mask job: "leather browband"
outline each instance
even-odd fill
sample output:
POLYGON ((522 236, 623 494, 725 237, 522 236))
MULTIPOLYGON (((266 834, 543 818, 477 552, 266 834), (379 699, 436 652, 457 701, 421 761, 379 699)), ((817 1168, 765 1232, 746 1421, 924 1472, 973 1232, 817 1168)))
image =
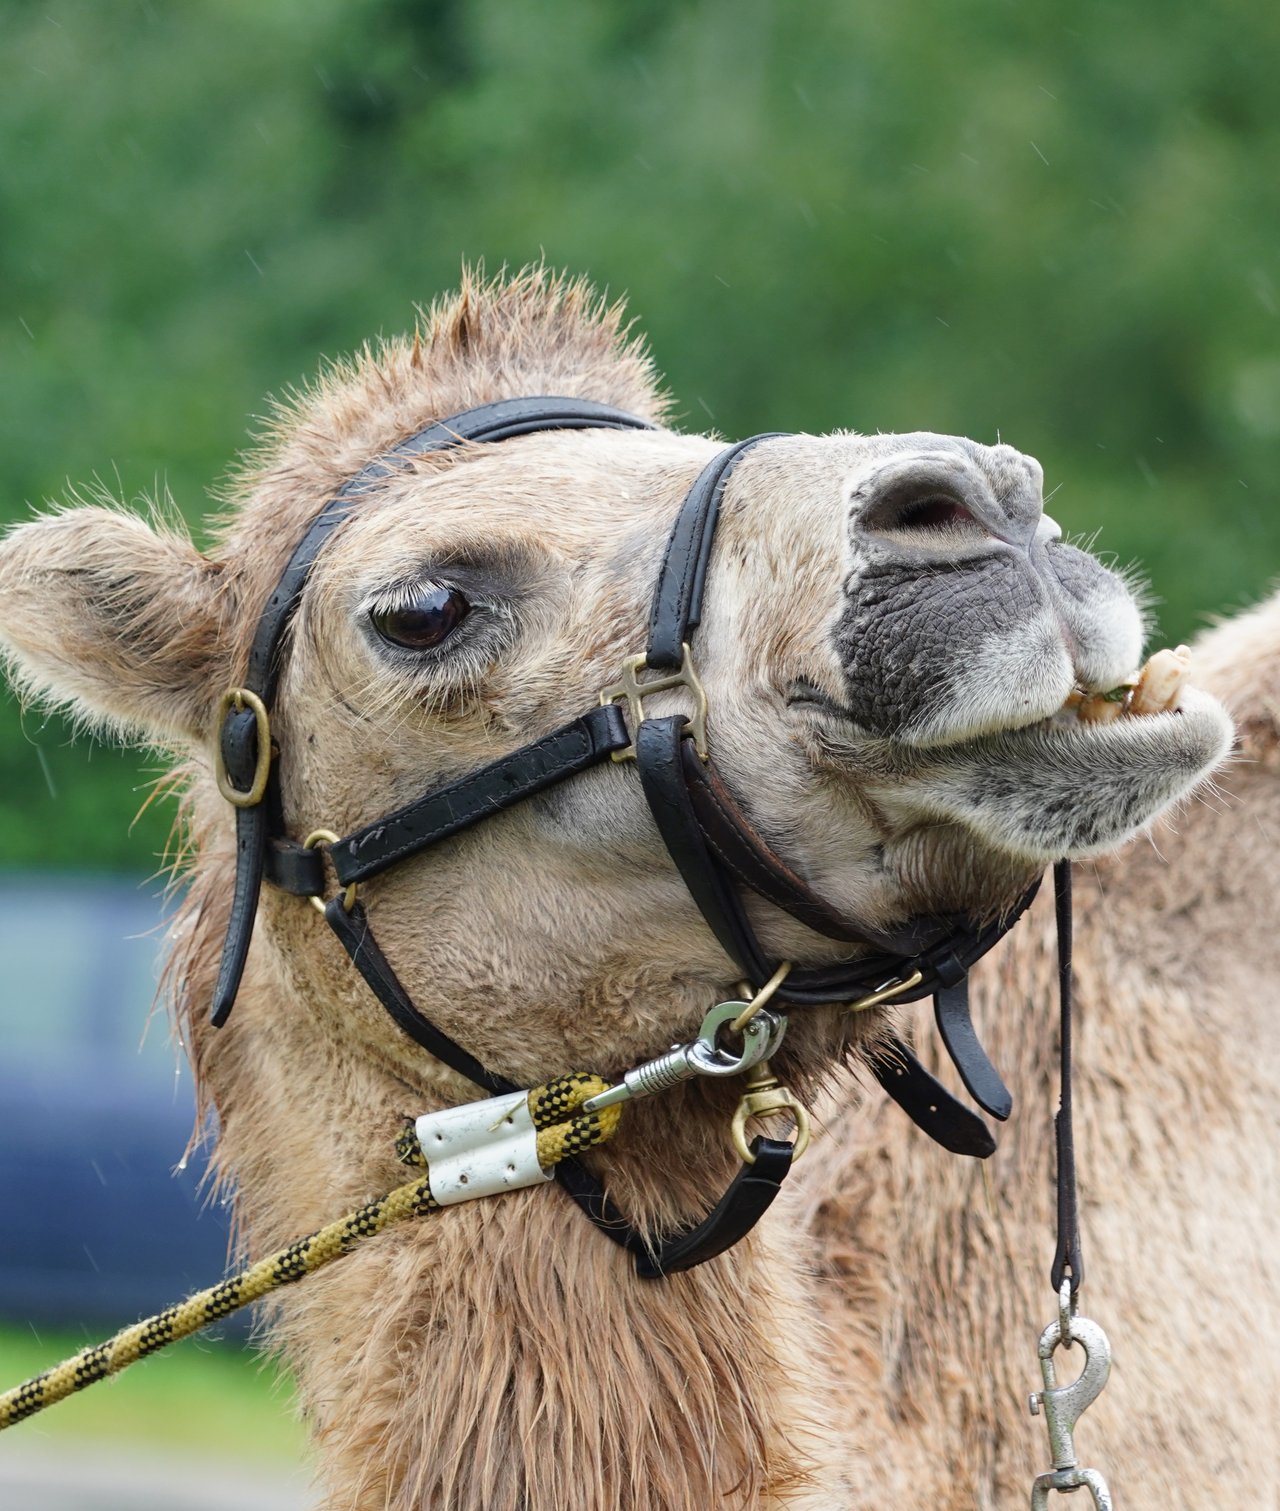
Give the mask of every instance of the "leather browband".
MULTIPOLYGON (((965 973, 1014 923, 1032 900, 1034 886, 1004 918, 982 925, 958 918, 917 919, 889 933, 845 920, 806 885, 755 830, 711 765, 696 752, 683 717, 645 718, 631 731, 619 705, 609 702, 476 771, 441 786, 332 844, 329 852, 340 883, 356 883, 634 744, 643 791, 666 847, 711 930, 754 988, 778 968, 754 932, 738 888, 743 885, 820 933, 873 951, 853 961, 794 969, 775 993, 780 1004, 811 1005, 844 1002, 886 989, 897 1003, 933 995, 940 1034, 974 1100, 998 1119, 1007 1117, 1012 1101, 973 1031, 965 973)), ((236 882, 212 1011, 213 1023, 224 1024, 238 993, 263 876, 296 895, 319 897, 324 891, 323 861, 284 833, 278 752, 273 745, 266 783, 259 793, 260 731, 277 693, 284 637, 319 551, 362 498, 412 456, 467 443, 495 442, 545 430, 572 428, 654 429, 647 421, 589 400, 538 397, 498 401, 434 423, 369 464, 326 503, 295 549, 258 622, 244 682, 229 698, 218 738, 221 766, 237 807, 236 882)), ((652 1248, 614 1207, 594 1176, 573 1159, 558 1165, 556 1178, 599 1228, 635 1255, 638 1274, 651 1279, 706 1261, 739 1240, 772 1202, 791 1162, 790 1145, 757 1138, 754 1164, 745 1166, 707 1219, 652 1248)), ((652 671, 677 671, 701 615, 709 560, 724 486, 740 458, 770 435, 757 435, 722 450, 693 482, 672 529, 653 597, 645 664, 652 671)), ((345 911, 341 894, 327 904, 324 916, 369 986, 400 1029, 446 1064, 495 1095, 516 1090, 515 1084, 489 1070, 418 1012, 374 940, 360 903, 345 911)), ((953 1152, 984 1158, 996 1148, 987 1125, 937 1081, 899 1040, 891 1039, 870 1064, 885 1090, 931 1137, 953 1152)))

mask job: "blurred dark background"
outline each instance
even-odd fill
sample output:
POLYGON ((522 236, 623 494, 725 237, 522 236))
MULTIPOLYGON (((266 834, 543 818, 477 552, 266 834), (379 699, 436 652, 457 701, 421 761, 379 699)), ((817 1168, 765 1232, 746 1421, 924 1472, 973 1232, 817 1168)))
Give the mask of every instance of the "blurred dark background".
MULTIPOLYGON (((1280 7, 1271 0, 1120 6, 1096 0, 980 0, 858 5, 845 0, 651 0, 644 6, 593 0, 117 0, 0 0, 0 524, 87 488, 136 504, 170 493, 199 536, 212 488, 276 394, 371 335, 410 327, 417 303, 454 284, 463 259, 513 267, 542 258, 627 295, 689 426, 735 436, 766 429, 934 429, 1008 441, 1041 457, 1059 522, 1148 574, 1165 643, 1265 593, 1280 560, 1275 462, 1280 429, 1280 7)), ((155 763, 92 742, 0 695, 0 1219, 0 1352, 15 1380, 66 1351, 42 1329, 110 1326, 213 1276, 226 1250, 225 1214, 200 1208, 199 1163, 175 1175, 192 1117, 161 1023, 137 1053, 153 987, 159 907, 138 884, 159 867, 171 814, 158 802, 139 817, 155 763)), ((197 1345, 132 1381, 59 1407, 52 1430, 181 1442, 184 1424, 238 1411, 222 1440, 244 1445, 259 1420, 282 1460, 299 1451, 255 1376, 212 1383, 197 1345)), ((79 1505, 106 1505, 98 1473, 79 1505)))

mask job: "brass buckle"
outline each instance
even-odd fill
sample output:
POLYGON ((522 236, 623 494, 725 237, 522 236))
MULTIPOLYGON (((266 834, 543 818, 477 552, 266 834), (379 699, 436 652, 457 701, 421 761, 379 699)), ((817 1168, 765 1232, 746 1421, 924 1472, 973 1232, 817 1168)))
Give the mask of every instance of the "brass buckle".
MULTIPOLYGON (((339 836, 331 830, 318 829, 311 832, 303 842, 303 849, 310 850, 320 844, 331 845, 339 843, 339 836)), ((356 901, 358 890, 358 884, 353 882, 347 885, 342 894, 342 904, 344 912, 350 912, 356 901)), ((322 914, 326 912, 326 901, 321 897, 311 895, 308 899, 316 910, 322 914)))
POLYGON ((692 663, 690 648, 687 642, 682 644, 682 663, 678 672, 654 677, 649 681, 640 682, 640 673, 648 668, 644 654, 636 654, 625 659, 621 680, 601 691, 600 702, 603 707, 626 699, 633 742, 623 749, 612 752, 611 759, 616 762, 636 759, 635 732, 645 717, 642 698, 651 693, 682 687, 690 692, 694 701, 694 712, 687 717, 687 728, 692 737, 697 754, 704 762, 708 760, 707 735, 707 718, 708 708, 706 694, 692 663))
POLYGON ((923 979, 923 974, 918 968, 907 977, 899 981, 890 981, 869 994, 848 1005, 845 1010, 849 1012, 858 1012, 891 1000, 920 983, 923 979))
POLYGON ((222 694, 217 708, 214 771, 219 791, 226 800, 236 807, 249 808, 260 803, 266 791, 271 761, 271 741, 269 715, 266 706, 258 695, 246 688, 231 688, 222 694), (221 745, 221 732, 227 714, 233 706, 238 710, 248 708, 253 712, 256 723, 257 747, 254 775, 250 788, 243 791, 233 785, 226 767, 221 745))

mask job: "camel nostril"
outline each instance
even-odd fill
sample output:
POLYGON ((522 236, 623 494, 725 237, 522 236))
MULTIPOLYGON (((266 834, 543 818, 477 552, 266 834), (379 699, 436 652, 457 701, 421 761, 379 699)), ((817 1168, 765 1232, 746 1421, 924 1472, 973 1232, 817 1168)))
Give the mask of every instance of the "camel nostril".
POLYGON ((919 501, 904 508, 895 528, 907 530, 917 529, 934 530, 953 528, 967 524, 976 525, 976 521, 970 512, 954 500, 938 497, 919 501))
POLYGON ((934 534, 978 530, 983 528, 970 510, 955 498, 944 493, 931 492, 882 499, 866 511, 861 522, 864 529, 882 533, 921 533, 934 534))

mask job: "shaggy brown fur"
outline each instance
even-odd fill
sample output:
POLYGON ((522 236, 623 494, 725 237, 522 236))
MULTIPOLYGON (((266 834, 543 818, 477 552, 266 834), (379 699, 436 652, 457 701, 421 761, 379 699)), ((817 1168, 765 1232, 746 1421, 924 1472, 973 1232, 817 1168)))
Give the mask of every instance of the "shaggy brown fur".
MULTIPOLYGON (((829 1348, 795 1219, 770 1222, 716 1265, 651 1286, 552 1189, 457 1209, 380 1240, 286 1298, 276 1324, 319 1446, 326 1507, 344 1511, 705 1511, 817 1511, 883 1503, 876 1481, 911 1463, 898 1505, 951 1505, 914 1492, 934 1455, 908 1443, 911 1422, 958 1424, 979 1442, 955 1473, 1003 1474, 987 1363, 962 1352, 940 1389, 931 1365, 977 1271, 980 1234, 1000 1226, 971 1203, 974 1172, 933 1158, 903 1127, 885 1124, 881 1145, 853 1125, 811 1163, 810 1191, 851 1190, 865 1221, 830 1207, 818 1226, 840 1342, 829 1348), (837 1413, 832 1356, 849 1379, 837 1413)), ((503 285, 469 281, 412 339, 366 352, 281 411, 259 454, 229 489, 230 511, 210 555, 108 509, 81 509, 19 529, 0 552, 0 625, 27 686, 174 749, 182 760, 191 880, 172 938, 170 981, 248 1248, 261 1253, 396 1182, 391 1142, 404 1117, 475 1093, 394 1030, 309 906, 266 889, 240 1001, 225 1030, 206 1021, 231 892, 233 824, 210 778, 209 733, 218 693, 240 677, 256 617, 303 527, 341 482, 431 418, 517 392, 578 394, 657 418, 665 409, 646 356, 581 286, 534 273, 503 285)), ((288 832, 348 828, 584 709, 643 639, 646 594, 674 510, 716 443, 669 433, 556 435, 421 459, 386 481, 325 548, 295 625, 276 709, 288 832), (515 583, 516 652, 476 663, 460 682, 396 681, 360 642, 361 592, 458 553, 488 562, 496 583, 515 583)), ((371 883, 365 893, 381 944, 422 1008, 492 1068, 526 1085, 573 1064, 615 1073, 681 1036, 735 980, 658 845, 636 786, 599 770, 371 883)), ((1026 862, 1000 856, 930 872, 916 853, 959 830, 894 830, 892 770, 869 799, 832 755, 802 750, 778 667, 809 662, 830 679, 832 616, 849 549, 841 490, 862 442, 795 436, 744 464, 757 483, 728 497, 717 541, 715 616, 698 634, 728 781, 759 798, 771 838, 808 858, 811 878, 835 904, 873 923, 958 902, 993 908, 1025 883, 1026 862), (786 574, 793 612, 779 616, 771 586, 786 574)), ((697 1087, 633 1110, 600 1164, 615 1200, 648 1231, 670 1228, 707 1207, 732 1172, 723 1131, 735 1090, 697 1087)), ((795 1014, 785 1047, 787 1077, 803 1091, 886 1027, 882 1015, 795 1014)), ((779 916, 759 919, 769 949, 810 959, 840 951, 779 916)), ((1040 1024, 1009 1014, 1021 1091, 1044 1081, 1040 1024)), ((1038 1003, 1048 960, 1034 933, 1004 957, 1038 1003)), ((1185 1068, 1173 1027, 1111 1062, 1129 1075, 1154 1052, 1185 1068)), ((1031 1259, 1018 1250, 1017 1286, 1001 1294, 1011 1325, 1034 1305, 1031 1259)), ((1042 1169, 1039 1142, 1012 1145, 1009 1190, 1042 1169)), ((1102 943, 1081 984, 1114 966, 1102 943)), ((1202 1051, 1206 1088, 1223 1077, 1202 1051)), ((1201 1093, 1183 1086, 1180 1117, 1201 1093)), ((1150 1015, 1175 1021, 1162 995, 1150 1015)))

